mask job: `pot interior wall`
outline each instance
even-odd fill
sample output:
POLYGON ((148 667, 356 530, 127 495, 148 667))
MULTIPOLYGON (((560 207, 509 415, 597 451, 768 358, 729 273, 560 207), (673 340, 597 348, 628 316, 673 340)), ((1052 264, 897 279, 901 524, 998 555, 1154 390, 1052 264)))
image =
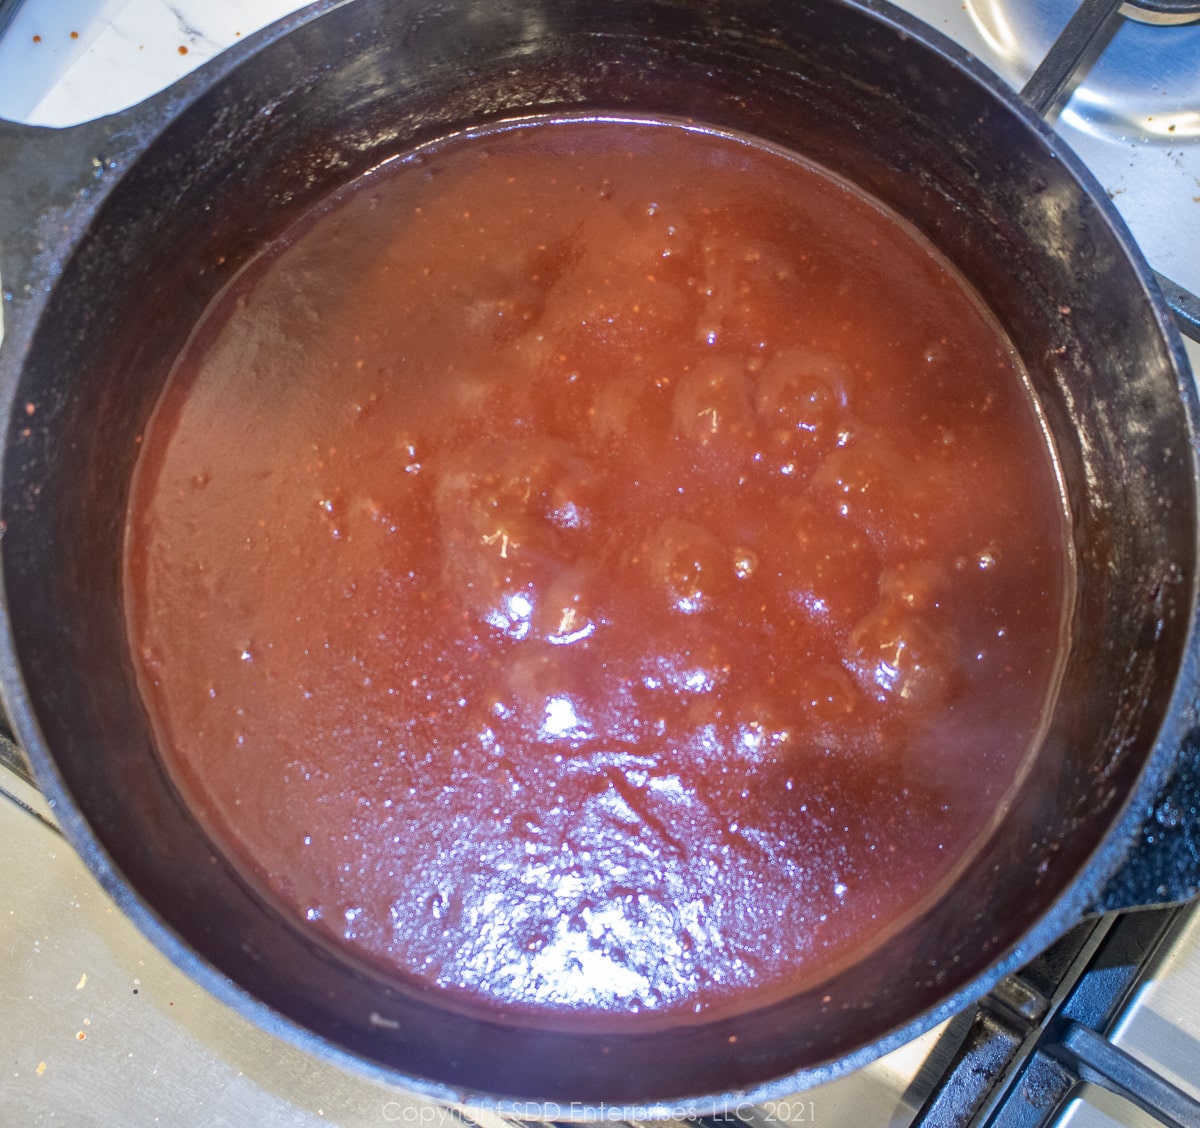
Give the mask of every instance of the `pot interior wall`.
POLYGON ((781 1075, 812 1071, 906 1023, 979 975, 1047 912, 1106 834, 1153 745, 1186 640, 1193 570, 1195 500, 1188 428, 1171 351, 1108 221, 1039 138, 968 72, 869 11, 826 3, 581 2, 454 0, 435 6, 358 0, 299 28, 250 59, 182 112, 117 186, 64 272, 38 329, 9 430, 3 491, 5 594, 29 700, 45 741, 29 740, 35 760, 52 760, 105 855, 158 916, 221 972, 290 1019, 399 1074, 470 1092, 556 1100, 629 1102, 753 1088, 781 1075), (404 148, 471 123, 565 109, 672 114, 739 129, 787 146, 854 180, 912 220, 955 261, 1000 317, 1029 367, 1062 459, 1070 493, 1079 575, 1070 659, 1052 729, 1012 809, 951 894, 867 961, 821 989, 738 1019, 638 1037, 515 1029, 441 1009, 436 998, 379 981, 288 926, 212 848, 160 770, 133 679, 124 630, 119 560, 128 482, 143 429, 171 362, 210 298, 255 249, 331 188, 404 148))

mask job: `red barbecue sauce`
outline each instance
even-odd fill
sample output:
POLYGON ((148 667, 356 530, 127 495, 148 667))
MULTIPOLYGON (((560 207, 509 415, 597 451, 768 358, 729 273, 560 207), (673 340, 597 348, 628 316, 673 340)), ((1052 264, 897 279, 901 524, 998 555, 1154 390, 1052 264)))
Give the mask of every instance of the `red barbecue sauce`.
POLYGON ((746 140, 667 123, 565 119, 457 137, 390 163, 334 195, 243 270, 209 310, 179 361, 147 436, 128 521, 128 626, 164 759, 208 829, 301 923, 418 985, 438 985, 465 1004, 580 1016, 707 1016, 776 998, 843 967, 947 886, 1017 779, 1052 695, 1062 646, 1068 555, 1064 507, 1052 455, 1020 364, 995 322, 949 264, 904 222, 823 170, 746 140))

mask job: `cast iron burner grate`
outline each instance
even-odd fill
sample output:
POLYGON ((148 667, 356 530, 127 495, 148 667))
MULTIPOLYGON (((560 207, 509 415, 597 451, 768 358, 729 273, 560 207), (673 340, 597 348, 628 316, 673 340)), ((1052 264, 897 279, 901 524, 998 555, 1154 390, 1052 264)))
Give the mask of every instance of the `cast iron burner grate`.
MULTIPOLYGON (((1122 1050, 1109 1039, 1162 954, 1168 951, 1196 906, 1175 906, 1108 914, 1082 923, 1019 972, 1006 978, 975 1007, 952 1019, 912 1085, 912 1091, 928 1094, 912 1122, 913 1128, 1052 1128, 1086 1084, 1098 1085, 1124 1098, 1169 1128, 1200 1127, 1200 1104, 1122 1050)), ((761 1128, 761 1119, 732 1114, 690 1120, 699 1128, 761 1128)), ((499 1120, 464 1110, 462 1120, 473 1128, 496 1128, 499 1120)), ((508 1121, 523 1128, 546 1128, 546 1122, 508 1121)))
MULTIPOLYGON (((1083 0, 1021 91, 1022 98, 1042 116, 1052 116, 1064 104, 1083 75, 1099 58, 1129 8, 1127 0, 1083 0)), ((1200 342, 1200 298, 1159 274, 1158 281, 1164 297, 1171 308, 1182 332, 1200 342)), ((1135 6, 1146 12, 1169 9, 1177 15, 1192 12, 1200 16, 1200 4, 1187 0, 1135 0, 1135 6)))
MULTIPOLYGON (((1096 1084, 1127 1099, 1166 1126, 1196 1128, 1200 1123, 1200 1104, 1108 1040, 1161 955, 1167 951, 1195 907, 1170 907, 1115 913, 1083 922, 1019 972, 1006 978, 972 1010, 963 1012, 947 1026, 940 1039, 951 1055, 948 1067, 930 1065, 946 1058, 936 1050, 928 1056, 926 1069, 941 1073, 934 1077, 918 1074, 911 1088, 929 1094, 912 1122, 915 1128, 1048 1128, 1056 1123, 1085 1083, 1096 1084)), ((704 1128, 755 1128, 749 1121, 721 1117, 698 1120, 704 1128)))
POLYGON ((1160 953, 1167 949, 1189 909, 1174 907, 1114 914, 1082 923, 1020 972, 1003 980, 976 1008, 953 1021, 942 1037, 958 1041, 951 1065, 935 1085, 913 1124, 926 1128, 1040 1128, 1054 1123, 1085 1082, 1099 1085, 1125 1098, 1166 1125, 1200 1126, 1200 1104, 1117 1047, 1108 1038, 1160 953))
MULTIPOLYGON (((1084 77, 1100 59, 1125 20, 1173 26, 1200 20, 1200 0, 1082 0, 1021 90, 1021 97, 1040 115, 1052 119, 1062 109, 1084 77)), ((1160 274, 1156 276, 1161 290, 1183 333, 1200 342, 1200 297, 1160 274)), ((1149 84, 1156 76, 1149 73, 1144 81, 1149 84)))

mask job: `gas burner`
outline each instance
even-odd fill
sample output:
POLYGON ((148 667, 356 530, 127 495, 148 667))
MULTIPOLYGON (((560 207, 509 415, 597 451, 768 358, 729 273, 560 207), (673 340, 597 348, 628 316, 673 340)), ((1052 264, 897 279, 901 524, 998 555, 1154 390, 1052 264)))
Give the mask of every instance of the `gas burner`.
MULTIPOLYGON (((1138 14, 1121 21, 1062 112, 1063 123, 1105 140, 1173 146, 1200 136, 1200 22, 1200 5, 1186 0, 1135 0, 1122 6, 1122 14, 1135 7, 1138 14), (1159 17, 1193 23, 1157 22, 1159 17)), ((997 67, 1022 81, 1032 74, 1078 5, 1074 0, 967 0, 967 9, 997 67)))
POLYGON ((1200 20, 1200 4, 1186 0, 1127 0, 1120 9, 1122 15, 1130 19, 1145 23, 1159 25, 1171 25, 1191 23, 1200 20))

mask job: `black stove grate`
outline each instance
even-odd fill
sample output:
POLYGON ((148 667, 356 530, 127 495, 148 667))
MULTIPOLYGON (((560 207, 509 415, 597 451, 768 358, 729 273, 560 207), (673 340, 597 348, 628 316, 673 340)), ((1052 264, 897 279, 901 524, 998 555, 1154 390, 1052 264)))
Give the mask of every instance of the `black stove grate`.
POLYGON ((1054 1124, 1085 1082, 1099 1085, 1126 1098, 1164 1124, 1184 1128, 1200 1127, 1200 1104, 1107 1040, 1161 953, 1165 951, 1190 909, 1173 906, 1111 914, 1080 924, 1020 972, 1003 980, 967 1020, 965 1031, 951 1022, 944 1037, 961 1039, 946 1073, 937 1081, 913 1123, 920 1128, 1041 1128, 1054 1124))
MULTIPOLYGON (((1179 17, 1186 16, 1187 21, 1200 18, 1200 3, 1195 0, 1083 0, 1021 91, 1021 98, 1042 117, 1052 118, 1062 108, 1078 84, 1100 57, 1124 19, 1139 19, 1139 14, 1174 15, 1174 19, 1164 19, 1164 24, 1179 22, 1179 17)), ((1159 287, 1182 332, 1200 343, 1200 297, 1161 275, 1156 275, 1159 287)))
MULTIPOLYGON (((1183 905, 1107 914, 1081 923, 1018 973, 1004 979, 977 1007, 949 1023, 942 1037, 951 1062, 934 1077, 919 1075, 913 1089, 928 1093, 913 1122, 915 1128, 1045 1128, 1056 1123, 1085 1083, 1101 1085, 1172 1128, 1200 1128, 1200 1104, 1116 1046, 1109 1036, 1191 910, 1183 905)), ((1122 18, 1137 16, 1120 0, 1084 0, 1021 92, 1024 99, 1041 115, 1053 116, 1107 45, 1122 18)), ((1200 340, 1200 299, 1160 276, 1161 287, 1183 331, 1200 340)), ((1200 11, 1190 0, 1167 0, 1165 7, 1200 11)), ((944 1060, 944 1054, 932 1053, 929 1062, 944 1060)))

